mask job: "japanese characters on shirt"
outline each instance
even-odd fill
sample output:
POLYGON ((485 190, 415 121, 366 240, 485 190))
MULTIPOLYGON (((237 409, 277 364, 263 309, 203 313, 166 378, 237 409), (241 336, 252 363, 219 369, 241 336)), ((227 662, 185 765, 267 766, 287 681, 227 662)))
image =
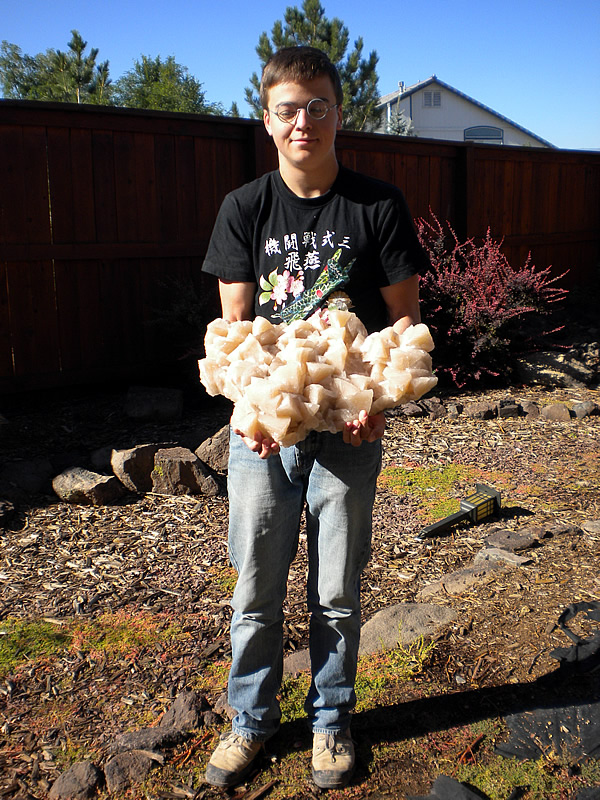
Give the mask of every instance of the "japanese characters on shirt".
POLYGON ((267 236, 264 242, 264 251, 267 261, 267 277, 261 275, 259 281, 260 286, 259 305, 273 304, 273 317, 282 319, 287 322, 309 316, 333 290, 347 282, 349 271, 354 261, 342 258, 343 252, 351 250, 350 236, 326 228, 321 232, 313 230, 286 233, 281 237, 267 236))

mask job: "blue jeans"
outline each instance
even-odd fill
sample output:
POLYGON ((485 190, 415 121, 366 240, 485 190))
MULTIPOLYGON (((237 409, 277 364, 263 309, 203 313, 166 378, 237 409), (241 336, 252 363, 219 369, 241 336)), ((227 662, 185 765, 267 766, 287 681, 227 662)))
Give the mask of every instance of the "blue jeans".
POLYGON ((231 434, 228 481, 229 501, 229 555, 238 575, 232 603, 234 611, 231 624, 232 662, 229 678, 229 703, 237 712, 232 729, 248 739, 263 741, 269 738, 279 727, 280 711, 277 697, 283 673, 283 603, 286 596, 289 567, 297 551, 301 513, 306 503, 308 562, 307 598, 310 617, 310 654, 312 681, 304 706, 314 733, 325 733, 347 729, 356 700, 354 689, 360 631, 360 576, 370 556, 372 513, 377 477, 381 467, 381 442, 363 443, 357 448, 343 442, 341 434, 311 432, 304 441, 264 460, 250 451, 239 436, 231 434))

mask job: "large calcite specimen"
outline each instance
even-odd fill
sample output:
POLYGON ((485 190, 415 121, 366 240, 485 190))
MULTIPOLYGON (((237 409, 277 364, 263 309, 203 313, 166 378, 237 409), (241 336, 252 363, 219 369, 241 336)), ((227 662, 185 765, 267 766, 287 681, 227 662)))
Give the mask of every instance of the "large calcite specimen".
POLYGON ((262 317, 249 321, 228 322, 218 318, 209 324, 205 339, 206 357, 199 361, 200 379, 210 395, 225 394, 235 405, 230 424, 252 438, 258 431, 286 447, 301 441, 311 430, 339 432, 346 422, 354 421, 362 409, 372 414, 419 398, 436 385, 429 353, 434 347, 427 325, 417 324, 400 333, 399 323, 369 335, 356 315, 350 311, 329 309, 315 313, 306 320, 275 324, 262 317))

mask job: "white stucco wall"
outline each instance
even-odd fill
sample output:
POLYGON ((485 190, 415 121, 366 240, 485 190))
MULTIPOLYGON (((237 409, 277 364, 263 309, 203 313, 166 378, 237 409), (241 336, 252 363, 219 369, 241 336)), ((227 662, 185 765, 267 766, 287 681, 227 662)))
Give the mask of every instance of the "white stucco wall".
MULTIPOLYGON (((434 83, 426 87, 415 92, 401 101, 400 106, 407 119, 412 120, 415 135, 422 138, 430 138, 454 141, 465 141, 464 132, 467 128, 484 125, 502 129, 504 145, 544 147, 543 143, 501 118, 447 89, 434 83), (424 97, 426 92, 440 92, 441 106, 425 106, 424 97)), ((379 131, 384 132, 387 111, 383 113, 383 124, 379 131)))

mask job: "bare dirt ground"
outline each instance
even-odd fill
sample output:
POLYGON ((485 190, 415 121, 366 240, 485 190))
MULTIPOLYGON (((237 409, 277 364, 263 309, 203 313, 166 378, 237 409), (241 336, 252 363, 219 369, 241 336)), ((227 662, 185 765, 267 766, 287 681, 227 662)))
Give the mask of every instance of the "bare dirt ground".
MULTIPOLYGON (((384 472, 374 511, 373 555, 362 582, 364 619, 390 604, 415 601, 422 587, 472 562, 484 539, 498 525, 516 530, 569 523, 571 530, 541 539, 522 567, 505 569, 460 595, 438 593, 432 601, 455 609, 458 621, 442 634, 418 677, 390 690, 357 714, 358 770, 352 787, 329 797, 384 798, 428 793, 432 780, 449 762, 463 765, 471 743, 497 735, 472 727, 553 696, 599 698, 596 678, 546 683, 558 666, 551 650, 570 645, 555 623, 562 610, 573 602, 598 600, 600 539, 577 528, 586 520, 600 519, 600 415, 561 423, 523 418, 478 421, 463 416, 433 420, 390 415, 385 441, 384 472), (471 493, 478 481, 502 492, 503 506, 500 516, 476 526, 460 525, 444 536, 422 540, 417 535, 435 515, 439 499, 456 502, 471 493), (398 491, 384 479, 396 466, 415 473, 414 489, 398 491), (451 467, 454 471, 450 489, 441 479, 451 467)), ((48 494, 18 505, 18 514, 0 536, 0 619, 45 621, 58 640, 55 653, 30 654, 3 672, 0 707, 0 798, 43 798, 56 775, 80 757, 102 758, 107 746, 121 731, 154 723, 181 688, 202 686, 212 704, 225 686, 228 652, 229 597, 234 578, 226 556, 226 498, 131 496, 111 507, 68 506, 48 494), (131 646, 109 646, 110 630, 136 627, 131 646), (103 641, 90 644, 92 626, 107 625, 103 641), (67 631, 77 634, 61 647, 60 634, 67 631)), ((99 396, 56 397, 8 411, 12 423, 3 437, 6 457, 56 456, 105 446, 124 447, 148 441, 178 441, 194 448, 228 419, 226 404, 188 401, 183 419, 176 424, 133 426, 124 416, 119 392, 106 392, 99 396)), ((216 736, 216 728, 207 730, 163 786, 151 784, 127 797, 219 797, 200 783, 200 775, 216 736)), ((304 602, 305 555, 302 542, 291 572, 285 631, 287 652, 305 646, 308 622, 304 602)), ((600 390, 549 390, 517 388, 484 393, 483 399, 516 398, 540 403, 600 400, 600 390)), ((314 790, 304 778, 285 783, 290 758, 280 757, 263 781, 275 780, 270 797, 310 798, 314 790)), ((585 784, 566 772, 560 794, 521 793, 523 798, 572 797, 585 784)), ((290 722, 281 747, 300 739, 307 771, 306 733, 290 722)), ((466 404, 483 398, 481 393, 451 398, 466 404)), ((255 783, 237 797, 259 797, 255 783)), ((578 621, 581 635, 591 633, 578 621)))

